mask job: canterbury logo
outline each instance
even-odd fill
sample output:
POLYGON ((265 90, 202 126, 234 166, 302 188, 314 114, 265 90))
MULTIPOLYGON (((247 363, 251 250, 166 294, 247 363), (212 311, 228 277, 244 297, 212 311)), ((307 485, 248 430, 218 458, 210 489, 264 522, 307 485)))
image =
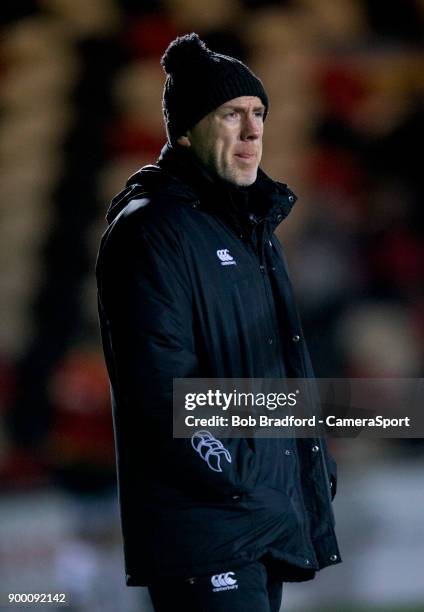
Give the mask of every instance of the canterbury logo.
POLYGON ((235 575, 235 573, 230 571, 230 572, 223 573, 218 575, 211 576, 211 582, 213 586, 213 592, 228 590, 236 589, 238 588, 237 579, 233 578, 235 575))
POLYGON ((228 249, 221 249, 216 251, 216 253, 221 263, 221 265, 236 265, 236 262, 230 254, 228 249))
POLYGON ((222 472, 221 461, 222 457, 226 459, 228 463, 232 463, 230 452, 223 446, 222 442, 217 439, 209 432, 205 430, 199 430, 192 435, 191 442, 192 446, 213 471, 222 472))

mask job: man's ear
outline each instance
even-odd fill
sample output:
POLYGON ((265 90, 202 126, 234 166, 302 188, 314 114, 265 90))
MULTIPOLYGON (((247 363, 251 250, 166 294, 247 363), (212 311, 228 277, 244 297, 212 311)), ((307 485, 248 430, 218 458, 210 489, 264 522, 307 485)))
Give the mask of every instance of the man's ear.
POLYGON ((177 143, 185 147, 190 147, 191 145, 191 143, 188 137, 189 136, 183 135, 185 136, 181 136, 177 139, 177 143))

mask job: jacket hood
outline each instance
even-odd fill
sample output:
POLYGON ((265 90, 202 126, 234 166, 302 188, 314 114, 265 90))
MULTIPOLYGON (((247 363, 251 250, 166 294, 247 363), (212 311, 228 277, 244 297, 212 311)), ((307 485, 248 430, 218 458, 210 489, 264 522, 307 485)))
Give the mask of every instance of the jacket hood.
POLYGON ((256 210, 251 210, 260 218, 267 218, 275 227, 288 215, 297 198, 287 185, 273 180, 259 167, 256 182, 248 187, 239 187, 211 176, 204 167, 194 159, 189 150, 179 145, 171 146, 168 142, 163 148, 157 163, 144 166, 129 178, 124 189, 112 199, 106 218, 109 225, 129 202, 136 198, 151 197, 160 192, 161 196, 168 195, 188 203, 201 200, 198 204, 208 202, 209 206, 218 212, 220 208, 227 207, 229 200, 236 208, 240 205, 246 214, 250 204, 255 203, 256 210))
POLYGON ((150 197, 160 191, 162 195, 167 194, 191 200, 196 199, 196 194, 188 192, 187 187, 174 177, 166 173, 157 165, 150 164, 143 167, 128 178, 125 188, 114 197, 111 202, 106 215, 106 220, 110 224, 129 202, 135 198, 150 197))

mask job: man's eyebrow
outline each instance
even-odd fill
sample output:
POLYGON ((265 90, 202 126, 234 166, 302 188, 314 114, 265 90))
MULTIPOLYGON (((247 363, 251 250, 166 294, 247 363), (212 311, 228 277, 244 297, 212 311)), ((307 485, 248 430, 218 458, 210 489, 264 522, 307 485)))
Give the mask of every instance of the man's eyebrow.
MULTIPOLYGON (((225 104, 220 107, 224 110, 228 110, 229 109, 240 112, 245 112, 249 110, 247 108, 230 104, 225 104)), ((265 111, 265 106, 263 105, 257 105, 251 110, 256 111, 265 111)))

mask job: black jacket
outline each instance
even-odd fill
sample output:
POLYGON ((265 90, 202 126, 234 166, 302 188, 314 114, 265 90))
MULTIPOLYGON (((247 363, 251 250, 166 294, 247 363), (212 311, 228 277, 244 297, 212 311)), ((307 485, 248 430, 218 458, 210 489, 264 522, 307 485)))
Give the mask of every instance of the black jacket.
POLYGON ((273 233, 297 199, 285 184, 274 182, 259 169, 257 181, 250 188, 237 188, 211 178, 192 161, 186 149, 165 147, 157 165, 144 167, 129 179, 126 189, 113 199, 107 218, 110 225, 102 239, 97 266, 99 310, 105 356, 111 384, 117 459, 119 493, 128 585, 145 585, 159 576, 189 576, 227 571, 266 555, 280 562, 282 580, 312 579, 316 570, 341 561, 334 532, 330 480, 335 487, 335 466, 322 439, 220 439, 233 461, 221 461, 222 471, 213 470, 189 440, 172 438, 172 378, 251 378, 313 377, 312 371, 279 242, 273 233), (222 265, 222 252, 234 260, 235 265, 222 265))

